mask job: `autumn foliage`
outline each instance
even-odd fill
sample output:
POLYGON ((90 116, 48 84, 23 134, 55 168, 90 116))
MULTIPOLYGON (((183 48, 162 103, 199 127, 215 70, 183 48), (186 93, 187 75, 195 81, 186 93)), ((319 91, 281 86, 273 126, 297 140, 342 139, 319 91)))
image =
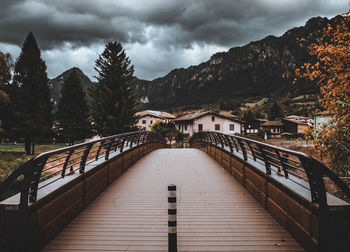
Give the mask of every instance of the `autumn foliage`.
MULTIPOLYGON (((314 63, 306 63, 300 68, 296 70, 296 75, 300 78, 307 79, 318 84, 320 88, 320 93, 318 101, 321 106, 331 118, 330 123, 314 131, 315 143, 315 150, 323 157, 328 157, 331 161, 331 168, 340 173, 344 173, 349 169, 350 157, 350 87, 349 83, 350 77, 350 11, 343 15, 343 20, 335 28, 330 25, 323 31, 323 36, 319 41, 308 46, 309 54, 315 59, 314 63)), ((301 46, 303 46, 305 41, 300 39, 301 46)))

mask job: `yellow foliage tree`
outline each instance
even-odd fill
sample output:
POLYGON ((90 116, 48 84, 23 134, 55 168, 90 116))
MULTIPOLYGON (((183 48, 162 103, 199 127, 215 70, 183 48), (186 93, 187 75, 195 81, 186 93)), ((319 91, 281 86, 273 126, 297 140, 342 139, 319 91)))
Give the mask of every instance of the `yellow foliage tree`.
MULTIPOLYGON (((317 82, 320 88, 320 94, 318 100, 319 104, 326 110, 331 119, 329 123, 314 131, 315 140, 315 150, 323 157, 329 157, 331 168, 339 173, 344 173, 348 171, 350 160, 350 83, 349 85, 350 76, 350 11, 347 12, 343 14, 343 20, 335 28, 330 25, 323 31, 323 36, 319 41, 308 46, 309 54, 313 56, 316 60, 314 64, 306 63, 296 71, 296 76, 317 82)), ((300 39, 301 45, 303 45, 303 39, 300 39)))

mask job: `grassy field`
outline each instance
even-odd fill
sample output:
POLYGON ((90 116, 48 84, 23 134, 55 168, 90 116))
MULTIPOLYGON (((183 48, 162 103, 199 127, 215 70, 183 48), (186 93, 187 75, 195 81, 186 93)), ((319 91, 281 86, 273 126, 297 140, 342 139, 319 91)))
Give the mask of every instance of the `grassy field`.
MULTIPOLYGON (((21 165, 32 158, 33 156, 30 155, 28 156, 24 154, 24 143, 19 143, 17 144, 0 144, 0 183, 6 179, 11 173, 21 165), (16 152, 16 153, 11 153, 11 151, 16 152), (23 151, 23 154, 18 153, 23 151)), ((67 146, 64 144, 39 144, 35 146, 35 153, 36 155, 47 151, 56 149, 61 148, 67 146)), ((18 180, 4 195, 0 195, 0 200, 4 199, 18 192, 19 188, 18 180)))
POLYGON ((303 100, 304 99, 308 99, 312 98, 312 95, 302 95, 292 98, 292 101, 303 100))
MULTIPOLYGON (((18 151, 16 152, 23 151, 24 153, 24 146, 23 142, 18 144, 4 144, 0 145, 0 182, 4 180, 7 176, 11 174, 15 169, 28 160, 34 156, 28 156, 24 154, 23 155, 16 153, 6 153, 3 151, 18 151)), ((64 144, 38 144, 35 148, 35 153, 36 155, 47 151, 56 149, 61 148, 67 146, 64 144)))
MULTIPOLYGON (((66 144, 60 143, 58 144, 39 144, 35 145, 35 153, 36 155, 41 153, 44 152, 60 148, 68 146, 66 144)), ((24 143, 19 143, 15 144, 0 144, 0 152, 3 151, 24 151, 24 143)))
POLYGON ((256 102, 249 103, 245 103, 245 107, 247 107, 251 108, 257 106, 263 105, 265 103, 270 99, 266 97, 263 98, 256 102))

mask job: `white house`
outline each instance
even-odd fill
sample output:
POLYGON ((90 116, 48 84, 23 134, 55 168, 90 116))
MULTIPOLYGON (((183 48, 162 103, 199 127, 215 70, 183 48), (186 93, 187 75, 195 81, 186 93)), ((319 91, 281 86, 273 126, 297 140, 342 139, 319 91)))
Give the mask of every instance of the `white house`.
POLYGON ((209 111, 204 112, 191 114, 186 115, 175 119, 174 122, 178 130, 186 135, 191 136, 195 133, 201 131, 215 131, 227 134, 241 133, 241 122, 239 118, 235 116, 228 114, 222 114, 209 111))
POLYGON ((324 125, 328 125, 330 123, 331 117, 329 112, 325 111, 314 115, 314 127, 315 129, 320 128, 324 125))
POLYGON ((160 120, 167 123, 175 118, 175 116, 166 112, 156 111, 150 110, 146 110, 144 111, 138 112, 134 115, 137 117, 137 124, 136 122, 137 127, 141 130, 145 130, 150 131, 151 129, 151 125, 155 122, 159 120, 160 120))

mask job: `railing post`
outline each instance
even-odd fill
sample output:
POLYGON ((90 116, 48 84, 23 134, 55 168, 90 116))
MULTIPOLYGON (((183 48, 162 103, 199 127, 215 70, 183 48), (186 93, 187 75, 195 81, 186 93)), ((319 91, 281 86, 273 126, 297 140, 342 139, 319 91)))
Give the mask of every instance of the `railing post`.
POLYGON ((32 171, 32 160, 29 161, 29 162, 25 164, 24 168, 23 173, 24 178, 21 186, 20 203, 20 211, 24 212, 27 209, 28 205, 28 199, 30 184, 30 179, 32 171))
MULTIPOLYGON (((275 152, 278 157, 278 158, 280 161, 284 174, 285 178, 288 178, 288 173, 287 168, 285 164, 285 163, 287 160, 283 155, 283 153, 282 155, 282 157, 277 149, 275 149, 275 152)), ((281 170, 279 166, 278 168, 278 172, 281 172, 281 170)))
POLYGON ((29 190, 29 202, 35 202, 37 198, 37 194, 38 186, 41 174, 42 171, 45 165, 48 158, 49 157, 43 157, 33 162, 32 162, 30 171, 31 171, 30 181, 29 190))
POLYGON ((86 148, 83 153, 80 164, 79 171, 80 173, 84 173, 85 169, 85 165, 90 151, 93 145, 94 144, 90 144, 86 146, 86 148))
POLYGON ((228 142, 231 154, 232 152, 233 154, 233 148, 232 144, 233 138, 230 136, 228 136, 228 142))
POLYGON ((218 133, 217 134, 217 135, 219 139, 222 149, 226 148, 225 147, 225 144, 222 134, 218 133))
POLYGON ((317 208, 321 207, 319 206, 327 205, 326 190, 323 179, 323 175, 321 171, 317 165, 311 160, 306 158, 302 156, 299 156, 299 159, 301 162, 307 175, 309 181, 312 199, 313 204, 317 204, 317 208))
POLYGON ((264 160, 266 170, 266 174, 271 175, 271 169, 270 164, 267 159, 264 149, 259 145, 258 146, 258 147, 264 160))
POLYGON ((135 136, 131 136, 130 139, 130 149, 131 149, 135 140, 135 136))
POLYGON ((68 163, 72 154, 74 153, 74 150, 70 150, 67 156, 66 157, 62 170, 61 175, 62 178, 66 177, 65 176, 66 169, 68 165, 68 163))
POLYGON ((110 151, 115 140, 115 138, 111 139, 110 140, 110 141, 108 145, 107 146, 105 153, 105 160, 108 160, 109 158, 110 151))
POLYGON ((177 252, 177 220, 176 216, 177 212, 176 207, 176 185, 172 184, 168 185, 168 251, 171 252, 177 252))
POLYGON ((253 160, 256 161, 256 157, 253 149, 249 141, 247 141, 247 144, 252 154, 253 160))
POLYGON ((237 143, 237 139, 235 137, 231 136, 231 140, 232 140, 235 146, 237 153, 239 151, 237 143))
POLYGON ((137 145, 140 145, 140 141, 142 145, 143 141, 144 133, 140 133, 138 137, 137 145))
POLYGON ((244 145, 240 139, 237 139, 238 142, 241 148, 243 156, 245 161, 247 161, 248 157, 247 158, 247 153, 245 148, 244 145))
POLYGON ((124 139, 125 138, 121 139, 120 143, 121 141, 120 148, 120 152, 123 152, 124 147, 125 143, 126 140, 124 139))
POLYGON ((215 143, 216 146, 218 146, 218 139, 216 131, 215 133, 212 133, 215 143))
POLYGON ((319 232, 318 243, 319 251, 327 251, 327 240, 329 240, 330 233, 329 226, 329 218, 327 202, 326 190, 325 186, 321 167, 318 167, 317 163, 310 159, 306 158, 302 156, 299 156, 299 160, 300 160, 303 166, 308 178, 311 192, 312 204, 313 202, 312 209, 313 213, 318 213, 319 221, 319 227, 318 234, 319 232))
POLYGON ((104 142, 106 142, 104 140, 100 142, 100 145, 96 154, 95 160, 97 161, 99 157, 99 155, 103 146, 104 146, 104 142))

